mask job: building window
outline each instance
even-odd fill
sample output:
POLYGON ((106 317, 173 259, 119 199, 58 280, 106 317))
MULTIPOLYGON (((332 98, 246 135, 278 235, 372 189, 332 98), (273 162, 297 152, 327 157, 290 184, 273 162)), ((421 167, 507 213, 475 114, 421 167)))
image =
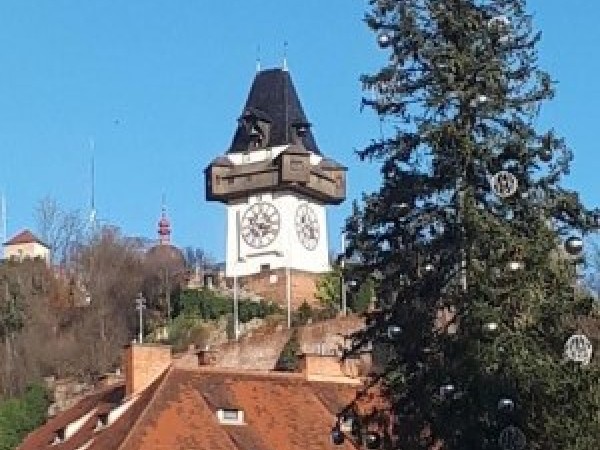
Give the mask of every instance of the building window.
POLYGON ((234 179, 233 177, 229 177, 228 180, 228 184, 230 185, 234 184, 234 179))
POLYGON ((103 413, 98 415, 95 431, 99 430, 107 426, 108 426, 108 417, 109 417, 108 413, 103 413))
POLYGON ((225 408, 217 410, 217 415, 219 422, 223 424, 236 425, 240 425, 244 424, 244 415, 242 410, 235 409, 231 408, 225 408))
POLYGON ((57 445, 65 441, 65 430, 66 429, 62 428, 55 431, 53 440, 51 444, 52 445, 57 445))
POLYGON ((271 284, 276 284, 278 280, 278 278, 277 274, 271 274, 269 278, 270 285, 271 284))
POLYGON ((270 264, 261 264, 260 267, 260 271, 262 272, 266 272, 270 271, 270 264))

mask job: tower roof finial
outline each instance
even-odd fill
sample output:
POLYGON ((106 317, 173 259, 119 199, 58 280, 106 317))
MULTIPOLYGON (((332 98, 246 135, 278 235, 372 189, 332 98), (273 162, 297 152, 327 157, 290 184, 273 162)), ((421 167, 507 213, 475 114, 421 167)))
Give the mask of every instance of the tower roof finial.
POLYGON ((287 56, 288 42, 286 41, 284 41, 284 48, 283 59, 283 63, 282 70, 287 71, 288 71, 287 56))
POLYGON ((256 71, 257 73, 261 71, 261 67, 260 50, 260 45, 257 46, 256 66, 256 71))

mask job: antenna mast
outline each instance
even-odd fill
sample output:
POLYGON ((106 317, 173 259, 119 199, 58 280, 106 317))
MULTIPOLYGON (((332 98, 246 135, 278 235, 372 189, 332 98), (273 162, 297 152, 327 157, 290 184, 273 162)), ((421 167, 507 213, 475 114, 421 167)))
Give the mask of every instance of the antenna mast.
MULTIPOLYGON (((285 134, 286 144, 289 140, 289 126, 290 128, 289 119, 288 96, 287 87, 288 83, 284 81, 283 86, 284 105, 285 123, 285 134)), ((286 40, 284 43, 284 54, 282 71, 286 72, 288 71, 287 62, 287 48, 288 44, 286 40)))
MULTIPOLYGON (((0 233, 1 233, 0 237, 3 245, 7 240, 7 227, 6 204, 6 199, 3 191, 0 200, 0 208, 1 224, 0 233)), ((4 247, 2 244, 2 257, 4 257, 4 247)))
POLYGON ((288 42, 286 41, 284 41, 284 48, 283 61, 283 65, 282 69, 285 71, 288 71, 287 58, 288 42))
POLYGON ((96 231, 96 217, 95 194, 95 158, 94 154, 95 146, 95 142, 93 138, 91 138, 89 143, 91 155, 90 172, 91 191, 90 206, 90 218, 89 216, 91 230, 96 231))

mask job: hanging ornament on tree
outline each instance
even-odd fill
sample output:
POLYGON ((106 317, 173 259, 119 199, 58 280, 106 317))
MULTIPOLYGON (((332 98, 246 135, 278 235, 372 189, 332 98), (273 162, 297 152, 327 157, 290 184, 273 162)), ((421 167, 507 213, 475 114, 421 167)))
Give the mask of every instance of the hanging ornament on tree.
POLYGON ((539 203, 544 201, 546 195, 543 189, 542 189, 538 187, 534 187, 532 188, 531 188, 529 193, 529 197, 531 201, 539 203))
POLYGON ((590 225, 595 229, 600 229, 600 210, 594 210, 591 214, 589 218, 590 225))
POLYGON ((493 335, 497 332, 499 327, 497 322, 496 322, 491 321, 484 324, 483 327, 484 332, 488 335, 493 335))
POLYGON ((385 48, 391 45, 392 39, 392 37, 390 33, 386 31, 382 31, 378 36, 377 39, 378 44, 381 48, 385 48))
POLYGON ((434 265, 430 263, 427 263, 423 268, 424 272, 429 273, 429 272, 433 272, 434 268, 434 265))
POLYGON ((514 260, 515 261, 510 261, 508 264, 508 269, 511 271, 518 271, 524 269, 524 264, 522 261, 518 261, 514 260))
POLYGON ((411 208, 409 204, 405 202, 402 202, 394 205, 393 208, 401 217, 404 217, 410 212, 411 208))
POLYGON ((456 399, 460 398, 460 394, 461 393, 457 392, 456 386, 450 383, 440 386, 439 390, 439 394, 440 396, 443 400, 447 400, 451 398, 456 399))
POLYGON ((542 149, 541 151, 540 149, 539 156, 540 160, 544 162, 550 162, 552 159, 552 152, 548 149, 542 149))
POLYGON ((564 245, 565 249, 569 255, 574 256, 581 254, 583 247, 583 240, 576 236, 571 236, 566 240, 564 245))
POLYGON ((488 101, 488 97, 486 95, 480 94, 482 95, 479 95, 475 98, 470 101, 470 105, 471 107, 475 107, 481 104, 483 104, 487 102, 488 101))
POLYGON ((491 179, 491 185, 492 189, 497 196, 501 198, 507 198, 513 196, 516 192, 518 188, 518 181, 516 177, 511 173, 507 171, 500 171, 493 175, 491 179))
POLYGON ((507 27, 511 24, 509 20, 506 16, 502 15, 498 15, 500 16, 495 16, 490 19, 489 18, 488 24, 490 27, 495 28, 503 28, 507 27))
POLYGON ((520 428, 513 426, 509 426, 504 428, 500 434, 498 441, 499 446, 504 450, 523 450, 526 445, 526 438, 524 434, 520 428))
POLYGON ((509 31, 510 21, 507 17, 503 15, 499 15, 491 18, 488 22, 488 25, 491 30, 495 32, 499 35, 498 40, 500 43, 505 44, 509 42, 510 38, 509 31))
POLYGON ((340 428, 339 424, 337 424, 332 428, 331 433, 331 439, 334 445, 341 445, 343 444, 345 439, 343 433, 340 428))
POLYGON ((572 335, 566 342, 564 352, 566 358, 572 361, 580 363, 585 366, 591 362, 593 351, 592 344, 588 337, 582 334, 572 335))
POLYGON ((396 325, 389 325, 387 331, 387 335, 390 340, 395 341, 399 339, 401 337, 402 333, 402 329, 400 326, 396 325))
POLYGON ((504 398, 499 400, 497 407, 498 411, 505 413, 510 413, 514 411, 515 405, 513 400, 508 398, 504 398))
POLYGON ((381 444, 381 440, 379 434, 375 432, 368 432, 365 437, 365 447, 370 450, 378 449, 379 448, 381 444))

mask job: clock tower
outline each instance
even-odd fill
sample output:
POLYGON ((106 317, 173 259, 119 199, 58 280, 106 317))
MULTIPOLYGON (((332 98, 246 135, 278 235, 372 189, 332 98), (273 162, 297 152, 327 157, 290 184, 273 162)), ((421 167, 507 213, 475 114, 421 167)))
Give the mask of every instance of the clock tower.
POLYGON ((258 72, 253 82, 230 147, 225 154, 212 161, 205 171, 206 200, 223 202, 227 208, 226 277, 239 277, 244 288, 270 299, 281 302, 286 298, 286 285, 293 305, 297 306, 305 300, 311 303, 314 299, 316 277, 330 269, 327 237, 326 206, 343 202, 345 198, 346 168, 332 160, 323 156, 316 143, 288 71, 284 69, 271 69, 258 72))

